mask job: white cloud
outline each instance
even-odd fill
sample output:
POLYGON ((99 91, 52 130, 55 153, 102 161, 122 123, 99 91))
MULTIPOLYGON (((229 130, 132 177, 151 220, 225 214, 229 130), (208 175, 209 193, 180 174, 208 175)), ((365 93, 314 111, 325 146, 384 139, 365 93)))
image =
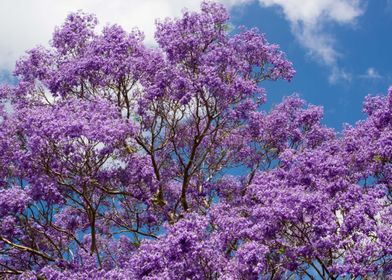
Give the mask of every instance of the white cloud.
POLYGON ((388 12, 392 12, 392 0, 386 0, 386 9, 388 12))
POLYGON ((378 79, 382 78, 382 77, 375 68, 371 67, 369 67, 366 71, 366 73, 362 75, 360 75, 360 78, 369 79, 378 79))
POLYGON ((308 49, 309 53, 327 65, 332 66, 336 65, 339 54, 336 50, 334 37, 326 32, 325 27, 327 23, 349 24, 353 24, 358 17, 364 12, 363 8, 358 0, 303 0, 299 1, 287 0, 259 0, 260 4, 267 7, 274 6, 280 6, 286 18, 291 23, 292 32, 303 46, 308 49))
MULTIPOLYGON (((50 39, 55 26, 61 25, 68 13, 80 9, 84 11, 96 14, 101 24, 111 23, 115 23, 119 24, 128 30, 134 27, 140 28, 146 34, 146 42, 150 44, 154 43, 153 36, 155 29, 155 20, 159 18, 174 17, 180 16, 182 11, 185 7, 189 10, 198 10, 200 6, 201 0, 126 0, 39 0, 2 0, 0 12, 0 69, 12 69, 16 59, 22 55, 27 49, 30 49, 39 44, 46 45, 50 39)), ((250 2, 250 0, 219 0, 228 8, 250 2)))
POLYGON ((331 71, 331 73, 328 78, 329 83, 334 84, 338 83, 339 82, 351 82, 352 78, 352 74, 336 66, 334 66, 331 71))
POLYGON ((339 81, 351 81, 352 75, 344 70, 339 68, 338 58, 342 55, 336 49, 336 41, 333 35, 328 32, 326 26, 331 23, 336 23, 342 25, 346 24, 351 25, 355 24, 358 17, 363 14, 364 8, 359 0, 303 0, 299 1, 289 0, 259 0, 260 4, 267 7, 276 6, 280 6, 285 17, 290 23, 292 33, 297 39, 307 50, 309 55, 330 68, 331 72, 329 79, 330 83, 335 83, 339 81))

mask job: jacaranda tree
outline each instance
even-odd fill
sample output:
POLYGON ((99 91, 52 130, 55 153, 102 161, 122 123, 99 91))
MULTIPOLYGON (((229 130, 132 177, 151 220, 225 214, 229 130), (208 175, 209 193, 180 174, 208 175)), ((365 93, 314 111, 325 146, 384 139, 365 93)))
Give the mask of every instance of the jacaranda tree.
POLYGON ((295 71, 277 45, 269 44, 257 29, 228 31, 228 12, 219 4, 204 2, 199 13, 185 12, 180 19, 167 19, 158 23, 155 35, 158 47, 145 47, 142 33, 136 30, 129 33, 117 25, 107 26, 98 34, 96 17, 81 12, 70 14, 63 25, 55 30, 49 48, 39 47, 31 50, 16 63, 16 86, 1 86, 0 97, 3 101, 0 125, 0 272, 3 279, 388 279, 392 269, 392 87, 386 96, 368 97, 363 106, 368 118, 338 134, 321 124, 322 109, 305 103, 297 96, 290 96, 267 112, 262 108, 265 100, 264 80, 292 79, 295 71))

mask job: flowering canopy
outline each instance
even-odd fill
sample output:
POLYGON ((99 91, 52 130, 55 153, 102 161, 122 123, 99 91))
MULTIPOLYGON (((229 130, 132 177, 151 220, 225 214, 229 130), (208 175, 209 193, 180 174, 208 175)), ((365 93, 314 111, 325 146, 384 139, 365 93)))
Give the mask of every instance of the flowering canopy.
POLYGON ((199 13, 184 12, 180 19, 168 19, 157 24, 156 39, 158 47, 153 48, 144 46, 142 33, 137 30, 128 33, 118 25, 106 26, 100 34, 95 31, 97 18, 80 12, 69 15, 62 27, 55 29, 50 48, 36 47, 18 61, 15 71, 18 82, 16 86, 3 86, 0 91, 0 99, 11 103, 12 110, 1 107, 0 142, 0 274, 7 279, 281 279, 300 277, 307 279, 343 279, 389 277, 392 269, 392 195, 392 87, 387 96, 367 97, 364 107, 368 119, 345 129, 340 136, 320 123, 323 114, 321 108, 307 104, 296 95, 287 98, 268 113, 260 107, 266 100, 265 90, 261 86, 264 80, 291 79, 296 71, 277 46, 269 43, 259 31, 241 29, 233 35, 227 29, 228 13, 220 4, 203 2, 199 13))

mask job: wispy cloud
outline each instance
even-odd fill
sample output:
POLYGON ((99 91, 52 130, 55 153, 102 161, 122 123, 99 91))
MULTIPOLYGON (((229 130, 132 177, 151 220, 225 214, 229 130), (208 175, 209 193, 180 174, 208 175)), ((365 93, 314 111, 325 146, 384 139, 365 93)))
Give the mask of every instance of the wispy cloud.
POLYGON ((341 55, 336 48, 336 39, 332 34, 328 32, 326 26, 331 23, 335 23, 341 25, 354 25, 358 17, 364 13, 364 5, 358 0, 304 0, 300 1, 286 0, 259 0, 260 4, 267 7, 276 6, 281 7, 285 18, 289 21, 293 35, 295 36, 301 45, 307 49, 308 54, 324 65, 330 67, 331 73, 329 80, 332 84, 340 80, 350 81, 350 74, 339 68, 339 62, 338 60, 341 55))
POLYGON ((328 78, 329 83, 334 84, 338 83, 340 81, 347 82, 351 82, 352 78, 353 75, 345 70, 341 68, 335 67, 333 67, 330 74, 328 78))
POLYGON ((367 79, 381 79, 382 77, 374 67, 369 67, 366 71, 366 73, 359 76, 360 78, 367 79))
POLYGON ((392 12, 392 0, 386 0, 386 11, 388 12, 392 12))

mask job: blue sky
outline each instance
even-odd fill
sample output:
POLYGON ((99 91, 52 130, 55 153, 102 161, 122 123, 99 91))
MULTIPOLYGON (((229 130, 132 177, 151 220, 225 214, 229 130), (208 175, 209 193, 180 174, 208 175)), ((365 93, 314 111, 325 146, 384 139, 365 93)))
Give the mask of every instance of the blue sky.
MULTIPOLYGON (((279 44, 293 63, 297 73, 292 82, 267 82, 263 84, 268 90, 268 105, 277 103, 285 96, 296 92, 310 103, 323 106, 325 111, 324 123, 340 131, 344 122, 353 124, 358 120, 364 117, 361 111, 363 99, 368 94, 385 93, 392 80, 392 4, 392 0, 233 0, 219 0, 229 8, 232 17, 231 23, 235 26, 242 25, 249 27, 257 27, 264 33, 270 42, 279 44)), ((119 23, 127 29, 137 26, 146 33, 146 43, 153 46, 154 19, 179 16, 183 7, 197 11, 200 0, 114 0, 110 1, 98 0, 54 0, 3 0, 0 15, 0 82, 9 82, 12 69, 16 59, 27 49, 39 44, 46 45, 55 26, 60 25, 68 13, 79 9, 97 14, 98 18, 103 25, 107 23, 119 23)))

